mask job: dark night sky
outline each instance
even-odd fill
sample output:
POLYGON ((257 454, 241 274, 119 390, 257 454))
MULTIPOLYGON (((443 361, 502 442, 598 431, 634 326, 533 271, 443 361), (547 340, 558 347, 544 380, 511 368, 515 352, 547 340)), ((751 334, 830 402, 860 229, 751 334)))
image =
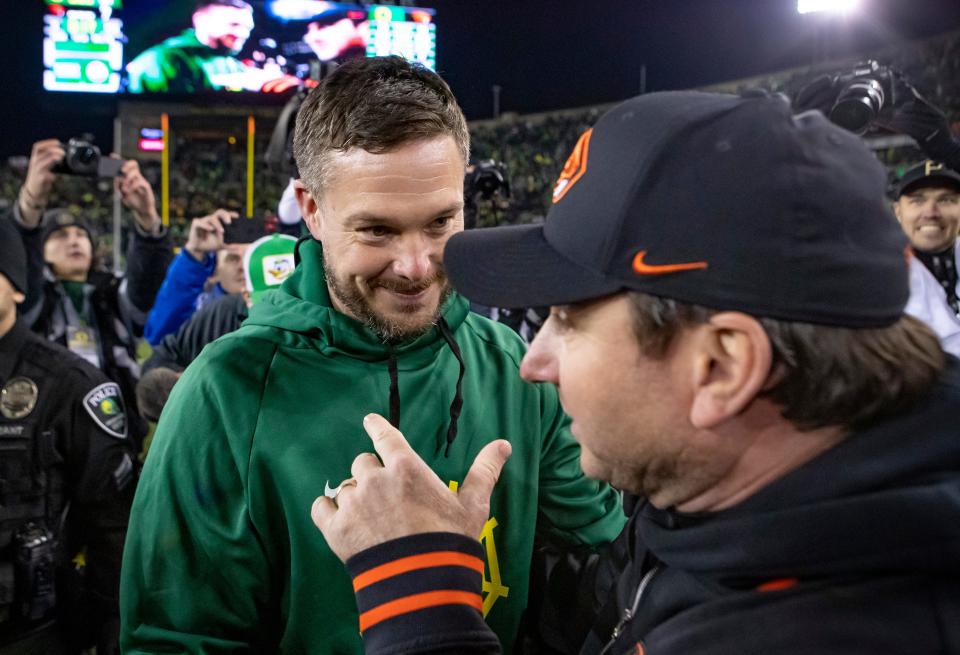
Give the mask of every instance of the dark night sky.
MULTIPOLYGON (((960 0, 861 0, 862 11, 849 20, 797 15, 796 0, 422 0, 416 4, 436 7, 438 28, 438 68, 451 85, 470 119, 487 118, 491 113, 491 85, 502 86, 501 110, 525 113, 616 101, 640 92, 641 66, 647 65, 647 90, 661 90, 698 86, 810 63, 818 28, 826 38, 832 56, 841 56, 904 40, 960 29, 960 0)), ((0 156, 27 152, 32 141, 45 136, 68 137, 82 131, 93 131, 102 142, 108 140, 116 101, 109 97, 43 93, 40 87, 43 0, 1 0, 0 5, 0 57, 7 75, 0 98, 0 156)), ((149 0, 127 0, 128 4, 149 0)))

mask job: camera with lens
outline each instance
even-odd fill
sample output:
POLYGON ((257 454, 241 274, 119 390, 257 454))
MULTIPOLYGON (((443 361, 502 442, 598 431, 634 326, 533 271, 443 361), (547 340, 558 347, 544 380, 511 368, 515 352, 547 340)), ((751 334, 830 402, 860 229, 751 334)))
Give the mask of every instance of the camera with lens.
POLYGON ((92 143, 92 139, 85 135, 83 136, 69 139, 63 146, 66 152, 63 161, 52 169, 54 173, 69 175, 91 177, 113 177, 119 174, 122 166, 122 160, 102 156, 100 149, 92 143))
POLYGON ((57 541, 53 533, 43 526, 30 522, 19 528, 13 536, 13 544, 15 555, 15 595, 20 617, 32 621, 47 618, 53 611, 56 605, 56 589, 57 541))
POLYGON ((835 88, 840 90, 829 113, 829 119, 837 125, 859 135, 864 134, 882 110, 895 104, 894 97, 893 73, 890 69, 873 60, 869 60, 856 65, 853 70, 836 75, 833 80, 835 88))
POLYGON ((465 190, 468 198, 474 198, 478 196, 485 200, 489 200, 498 193, 505 198, 510 198, 510 189, 504 165, 493 160, 483 160, 474 165, 467 175, 465 181, 465 190))

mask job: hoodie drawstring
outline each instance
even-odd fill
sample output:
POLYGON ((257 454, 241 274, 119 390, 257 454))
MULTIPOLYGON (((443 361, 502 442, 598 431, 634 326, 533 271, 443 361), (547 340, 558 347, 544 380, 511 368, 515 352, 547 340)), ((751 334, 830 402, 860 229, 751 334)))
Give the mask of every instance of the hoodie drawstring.
POLYGON ((400 403, 397 359, 394 350, 390 347, 388 361, 388 368, 390 380, 389 399, 389 421, 395 428, 400 429, 400 403))
MULTIPOLYGON (((454 338, 451 330, 445 319, 441 318, 438 323, 438 327, 441 334, 453 353, 459 364, 459 372, 455 390, 455 395, 449 409, 450 421, 446 436, 446 444, 444 456, 449 457, 450 448, 458 433, 458 423, 463 404, 462 389, 462 384, 465 374, 465 364, 458 344, 454 338)), ((400 402, 397 359, 394 349, 388 345, 389 350, 388 361, 388 368, 390 381, 389 400, 389 421, 395 428, 400 429, 400 402)))
POLYGON ((465 364, 458 344, 454 338, 451 330, 445 319, 441 317, 438 323, 439 330, 459 363, 459 371, 454 398, 450 406, 450 422, 446 437, 445 457, 449 456, 450 448, 458 433, 458 423, 463 404, 462 389, 462 384, 465 374, 465 364))

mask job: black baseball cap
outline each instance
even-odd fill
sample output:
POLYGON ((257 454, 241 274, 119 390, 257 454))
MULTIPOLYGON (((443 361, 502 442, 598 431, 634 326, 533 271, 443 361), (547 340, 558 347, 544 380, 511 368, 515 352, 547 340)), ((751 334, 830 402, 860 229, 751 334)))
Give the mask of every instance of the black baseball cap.
POLYGON ((17 291, 25 294, 27 290, 27 259, 21 236, 8 217, 0 217, 0 272, 17 291))
POLYGON ((897 198, 916 188, 930 186, 946 186, 960 191, 960 174, 941 163, 931 160, 927 160, 908 169, 900 179, 897 185, 897 198))
POLYGON ((54 232, 60 229, 71 226, 76 226, 84 230, 92 244, 94 241, 94 235, 92 229, 88 223, 81 217, 67 208, 56 208, 45 211, 42 217, 42 237, 41 242, 45 243, 50 236, 54 232))
POLYGON ((464 296, 484 305, 508 307, 568 304, 631 290, 717 309, 735 310, 777 319, 850 327, 881 327, 899 320, 908 297, 907 240, 893 217, 885 197, 886 176, 882 166, 858 137, 836 126, 815 110, 795 116, 784 97, 764 95, 745 97, 689 91, 647 94, 627 101, 609 111, 578 142, 555 187, 553 203, 544 224, 470 230, 453 236, 445 248, 445 268, 453 284, 464 296))

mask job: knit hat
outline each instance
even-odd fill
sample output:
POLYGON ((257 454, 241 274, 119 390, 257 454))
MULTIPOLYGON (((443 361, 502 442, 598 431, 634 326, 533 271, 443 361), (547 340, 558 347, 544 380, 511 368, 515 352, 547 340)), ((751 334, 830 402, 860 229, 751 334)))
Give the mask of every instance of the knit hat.
POLYGON ((41 242, 45 243, 52 233, 60 229, 71 226, 76 226, 84 230, 92 244, 95 240, 94 233, 88 222, 66 208, 56 208, 45 211, 42 216, 41 227, 42 225, 42 237, 41 242))
POLYGON ((290 236, 281 234, 273 234, 257 240, 248 246, 244 254, 244 269, 251 303, 256 303, 265 292, 271 289, 279 287, 282 283, 295 269, 295 260, 294 251, 297 243, 296 239, 290 236))
POLYGON ((11 285, 18 291, 25 294, 27 286, 27 270, 26 255, 20 234, 8 218, 0 218, 0 274, 7 278, 11 285))

